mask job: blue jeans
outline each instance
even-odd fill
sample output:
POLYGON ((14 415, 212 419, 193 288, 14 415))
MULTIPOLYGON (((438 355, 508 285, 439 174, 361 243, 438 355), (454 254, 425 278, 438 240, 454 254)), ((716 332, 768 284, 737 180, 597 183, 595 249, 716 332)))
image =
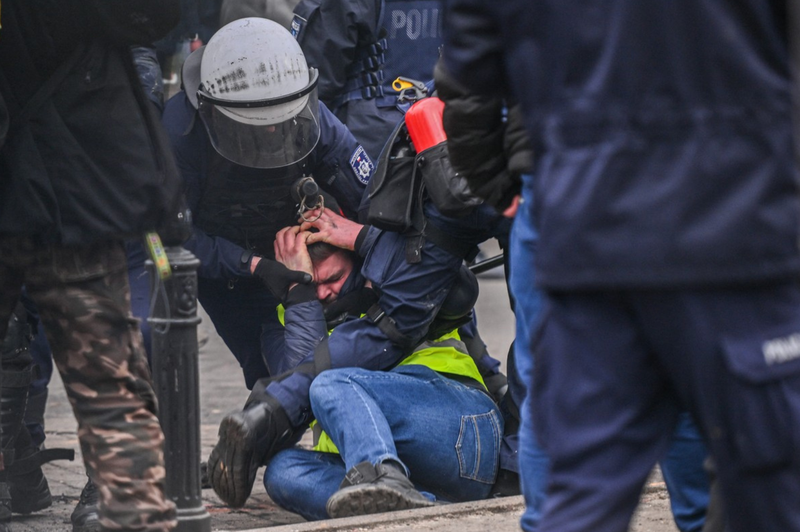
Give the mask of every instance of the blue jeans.
POLYGON ((681 532, 700 532, 703 528, 710 495, 709 477, 702 465, 708 455, 707 448, 690 414, 684 411, 679 415, 677 425, 667 455, 659 463, 669 493, 671 509, 675 523, 681 532))
MULTIPOLYGON (((549 460, 537 442, 534 431, 531 400, 534 365, 533 352, 530 348, 533 336, 540 319, 542 303, 542 293, 535 285, 535 271, 533 267, 538 237, 537 233, 531 222, 533 205, 528 186, 512 227, 509 252, 510 256, 510 291, 514 298, 514 308, 516 320, 516 337, 514 345, 514 353, 517 376, 509 376, 509 380, 517 378, 525 385, 524 395, 521 399, 515 395, 515 399, 520 406, 519 450, 518 455, 521 489, 527 505, 521 519, 521 528, 527 532, 534 531, 541 514, 548 476, 549 460)), ((517 388, 509 384, 509 389, 513 394, 517 388)))
POLYGON ((328 518, 325 507, 329 497, 338 490, 347 470, 364 461, 376 464, 386 460, 393 460, 403 465, 416 486, 441 500, 464 501, 487 498, 495 480, 499 465, 499 452, 504 423, 497 407, 483 392, 442 376, 424 366, 410 365, 397 367, 387 372, 350 368, 327 370, 315 379, 310 390, 311 405, 318 421, 340 451, 340 455, 292 449, 277 454, 268 465, 264 480, 267 492, 278 505, 311 520, 328 518))

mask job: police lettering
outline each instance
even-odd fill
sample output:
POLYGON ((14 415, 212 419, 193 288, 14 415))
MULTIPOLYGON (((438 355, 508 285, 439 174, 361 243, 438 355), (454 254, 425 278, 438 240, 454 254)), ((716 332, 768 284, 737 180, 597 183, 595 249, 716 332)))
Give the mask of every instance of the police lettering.
POLYGON ((768 341, 763 344, 762 349, 766 364, 769 365, 786 362, 800 358, 800 332, 787 337, 775 339, 768 341))
POLYGON ((400 31, 401 38, 403 33, 411 40, 415 40, 423 38, 440 38, 441 34, 441 18, 439 15, 439 9, 411 9, 407 11, 399 10, 392 10, 390 18, 390 39, 395 39, 400 31))

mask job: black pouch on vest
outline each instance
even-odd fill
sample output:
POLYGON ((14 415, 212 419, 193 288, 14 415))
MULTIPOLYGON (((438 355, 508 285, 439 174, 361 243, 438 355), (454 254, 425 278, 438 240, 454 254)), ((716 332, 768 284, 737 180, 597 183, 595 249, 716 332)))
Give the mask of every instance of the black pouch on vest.
POLYGON ((390 137, 380 156, 376 170, 370 180, 368 187, 369 206, 367 216, 367 223, 381 229, 402 233, 412 226, 412 216, 419 189, 419 181, 415 161, 415 153, 408 144, 398 137, 407 135, 404 123, 401 122, 390 137))
POLYGON ((465 178, 457 174, 451 165, 447 149, 447 142, 445 141, 427 149, 417 155, 416 163, 422 176, 422 180, 429 196, 439 211, 446 216, 455 217, 465 216, 482 203, 482 199, 477 197, 470 192, 465 178))

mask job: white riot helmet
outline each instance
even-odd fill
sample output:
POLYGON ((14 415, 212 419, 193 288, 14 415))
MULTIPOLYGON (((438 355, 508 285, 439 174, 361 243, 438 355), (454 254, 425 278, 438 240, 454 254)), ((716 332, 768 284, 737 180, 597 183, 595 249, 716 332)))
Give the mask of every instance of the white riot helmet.
MULTIPOLYGON (((218 30, 195 58, 190 56, 184 69, 184 85, 191 58, 196 66, 199 58, 199 86, 196 91, 196 104, 214 147, 224 157, 240 165, 259 168, 276 168, 296 163, 308 155, 317 143, 320 134, 317 91, 318 71, 308 67, 302 49, 289 31, 273 21, 261 18, 245 18, 230 23, 218 30)), ((191 101, 190 88, 185 87, 191 101)))

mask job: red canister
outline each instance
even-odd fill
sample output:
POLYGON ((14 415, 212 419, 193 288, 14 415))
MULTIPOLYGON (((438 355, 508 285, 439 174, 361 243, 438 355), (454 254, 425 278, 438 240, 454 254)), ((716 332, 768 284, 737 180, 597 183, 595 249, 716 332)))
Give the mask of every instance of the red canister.
POLYGON ((408 110, 405 115, 406 126, 417 154, 446 140, 446 135, 444 131, 442 118, 444 106, 444 102, 436 97, 429 97, 416 102, 408 110))

